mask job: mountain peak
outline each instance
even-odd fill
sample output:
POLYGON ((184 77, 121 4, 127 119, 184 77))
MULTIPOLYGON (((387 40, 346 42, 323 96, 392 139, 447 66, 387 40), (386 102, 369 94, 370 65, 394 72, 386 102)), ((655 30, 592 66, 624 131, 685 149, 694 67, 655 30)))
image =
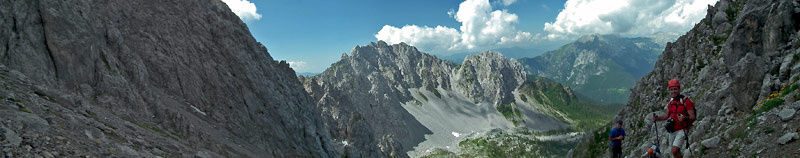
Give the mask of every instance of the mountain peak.
POLYGON ((585 35, 581 36, 578 40, 575 41, 582 43, 585 43, 594 42, 594 41, 599 39, 601 35, 597 34, 588 34, 590 35, 585 35))
POLYGON ((470 55, 466 58, 465 57, 465 61, 468 60, 470 60, 472 58, 482 59, 497 60, 505 60, 508 58, 499 52, 493 51, 482 51, 482 52, 478 54, 470 55))
POLYGON ((383 41, 379 41, 375 42, 371 42, 367 45, 354 47, 351 52, 351 55, 356 58, 362 58, 366 57, 368 58, 378 56, 395 56, 399 55, 404 56, 408 55, 415 56, 420 56, 421 54, 417 48, 409 45, 403 42, 396 44, 390 45, 383 41))

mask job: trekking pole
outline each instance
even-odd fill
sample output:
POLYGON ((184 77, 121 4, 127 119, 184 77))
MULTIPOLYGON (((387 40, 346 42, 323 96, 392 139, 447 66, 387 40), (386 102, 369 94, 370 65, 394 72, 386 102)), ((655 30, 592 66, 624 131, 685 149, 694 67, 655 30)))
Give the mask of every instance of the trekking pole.
MULTIPOLYGON (((689 149, 690 155, 694 156, 694 155, 691 148, 690 147, 689 135, 687 134, 689 133, 685 132, 689 130, 689 128, 687 128, 683 130, 685 135, 686 147, 688 151, 689 149)), ((686 117, 683 122, 686 124, 690 123, 689 122, 686 117)), ((687 115, 688 113, 688 108, 687 110, 685 105, 684 107, 684 110, 687 111, 687 115)), ((689 117, 688 114, 687 117, 689 117)))
POLYGON ((655 143, 657 146, 660 145, 658 130, 658 128, 657 123, 655 119, 656 115, 657 114, 653 113, 654 118, 653 120, 654 124, 653 125, 656 135, 656 143, 655 143))
MULTIPOLYGON (((656 149, 659 150, 658 153, 660 153, 660 139, 659 140, 660 135, 658 133, 658 127, 656 119, 655 120, 656 115, 657 114, 653 113, 654 118, 653 121, 654 122, 653 126, 656 133, 656 141, 655 146, 656 144, 656 149)), ((662 156, 655 153, 652 153, 657 156, 655 157, 659 157, 662 156)))
POLYGON ((689 136, 686 131, 690 129, 684 129, 683 131, 686 136, 685 135, 686 145, 685 145, 687 149, 688 151, 689 149, 690 155, 694 156, 694 155, 691 148, 689 148, 690 146, 689 138, 688 138, 689 136))

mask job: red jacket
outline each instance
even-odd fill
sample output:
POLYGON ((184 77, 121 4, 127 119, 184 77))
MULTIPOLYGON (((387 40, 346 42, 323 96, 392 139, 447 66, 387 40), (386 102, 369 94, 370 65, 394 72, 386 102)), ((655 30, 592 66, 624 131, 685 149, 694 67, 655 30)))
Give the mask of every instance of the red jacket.
POLYGON ((680 99, 675 98, 670 100, 667 106, 669 114, 669 117, 675 120, 674 128, 676 131, 679 130, 687 129, 691 126, 692 122, 689 117, 688 110, 693 110, 695 109, 694 104, 688 97, 684 97, 683 99, 683 103, 682 105, 680 99), (685 120, 683 121, 678 121, 678 116, 677 116, 679 113, 685 115, 685 120))

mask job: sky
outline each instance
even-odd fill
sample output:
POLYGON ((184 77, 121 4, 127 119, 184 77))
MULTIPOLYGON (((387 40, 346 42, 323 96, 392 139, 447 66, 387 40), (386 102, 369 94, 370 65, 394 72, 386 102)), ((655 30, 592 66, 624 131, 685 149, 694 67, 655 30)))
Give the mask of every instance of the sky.
POLYGON ((554 48, 553 43, 566 43, 588 34, 614 34, 631 37, 649 36, 655 33, 664 32, 683 34, 690 29, 705 16, 708 5, 713 5, 718 0, 405 0, 401 1, 379 0, 346 0, 338 1, 316 0, 222 0, 245 22, 256 40, 265 45, 274 60, 286 60, 295 71, 317 73, 321 72, 340 59, 343 53, 349 53, 353 47, 383 40, 390 44, 404 42, 413 46, 424 52, 440 56, 466 52, 478 52, 490 49, 518 47, 519 48, 554 48))

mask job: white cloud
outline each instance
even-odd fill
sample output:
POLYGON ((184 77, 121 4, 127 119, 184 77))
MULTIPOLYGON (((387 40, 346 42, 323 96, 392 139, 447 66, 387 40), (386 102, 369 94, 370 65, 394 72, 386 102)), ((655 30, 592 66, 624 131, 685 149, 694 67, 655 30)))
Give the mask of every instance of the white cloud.
POLYGON ((256 12, 257 9, 255 5, 247 0, 221 0, 228 5, 232 12, 233 12, 238 16, 244 21, 253 20, 259 20, 262 16, 256 12))
MULTIPOLYGON (((430 53, 448 53, 456 51, 486 49, 519 44, 526 41, 530 41, 534 38, 530 33, 526 32, 517 31, 513 24, 518 23, 518 16, 505 10, 493 10, 489 0, 466 0, 460 4, 457 12, 450 11, 447 13, 462 25, 458 29, 441 26, 431 27, 425 26, 407 25, 400 28, 388 25, 385 25, 375 36, 378 40, 382 40, 388 43, 394 44, 402 42, 410 44, 430 53)), ((511 4, 514 0, 501 2, 511 4)))
POLYGON ((683 33, 691 28, 705 16, 708 5, 712 5, 718 0, 568 0, 565 4, 565 9, 560 12, 555 22, 545 23, 544 31, 548 32, 547 38, 554 39, 567 39, 587 34, 617 34, 633 36, 646 36, 658 32, 670 32, 683 33))
POLYGON ((508 6, 516 2, 518 0, 500 0, 500 1, 504 6, 508 6))
POLYGON ((550 11, 551 9, 548 5, 544 4, 541 4, 540 7, 546 11, 550 11))
POLYGON ((378 40, 382 40, 388 43, 393 44, 404 42, 425 50, 448 50, 455 49, 460 40, 460 33, 455 29, 442 26, 437 26, 433 28, 429 27, 421 27, 414 25, 406 25, 401 28, 385 25, 375 36, 378 40))
POLYGON ((289 64, 290 68, 294 69, 297 72, 310 72, 310 65, 303 61, 288 61, 287 63, 289 64))

